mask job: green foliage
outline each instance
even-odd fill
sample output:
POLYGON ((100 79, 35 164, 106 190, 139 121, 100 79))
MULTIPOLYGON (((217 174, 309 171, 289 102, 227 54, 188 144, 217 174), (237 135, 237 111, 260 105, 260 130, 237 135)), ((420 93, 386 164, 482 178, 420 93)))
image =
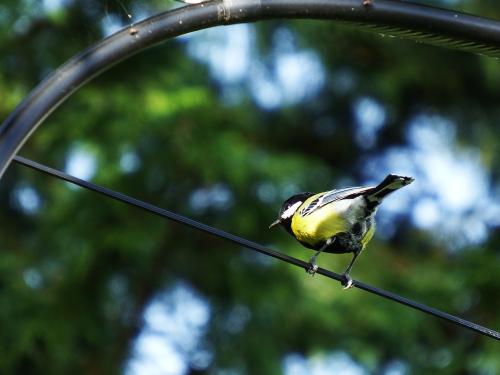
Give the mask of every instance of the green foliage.
MULTIPOLYGON (((273 71, 283 42, 277 36, 284 31, 293 37, 292 49, 317 54, 325 73, 320 91, 274 108, 263 108, 252 92, 252 75, 235 83, 218 80, 208 66, 188 53, 190 40, 171 40, 122 63, 90 82, 52 114, 21 150, 19 154, 63 170, 76 151, 92 156, 96 167, 91 181, 305 259, 312 255, 283 232, 266 230, 285 197, 301 190, 319 191, 374 179, 369 163, 395 150, 414 147, 409 133, 413 119, 420 115, 438 116, 454 123, 453 153, 474 152, 480 160, 490 189, 498 200, 499 172, 498 96, 499 68, 496 60, 390 38, 331 23, 307 21, 271 21, 254 24, 252 60, 273 71), (372 98, 386 110, 384 124, 371 148, 360 142, 355 106, 363 98, 372 98)), ((1 373, 119 373, 134 355, 134 342, 144 328, 144 313, 150 303, 182 281, 206 299, 211 315, 198 344, 212 355, 207 365, 195 367, 192 353, 185 354, 189 373, 222 374, 224 369, 244 374, 282 374, 284 359, 292 353, 314 359, 343 351, 368 373, 385 373, 392 363, 400 362, 409 374, 492 374, 500 372, 499 345, 494 341, 357 290, 343 291, 334 283, 225 242, 12 164, 0 182, 0 317, 1 373), (31 210, 21 203, 21 189, 35 189, 35 207, 31 210)), ((419 190, 396 194, 412 196, 404 213, 392 217, 395 225, 380 224, 382 234, 374 239, 353 270, 353 277, 499 330, 500 323, 497 221, 488 225, 484 239, 447 247, 455 239, 445 231, 445 217, 434 231, 417 226, 413 220, 419 190)), ((102 37, 102 25, 114 20, 127 24, 126 14, 152 14, 170 6, 158 1, 73 1, 47 13, 41 2, 5 0, 0 7, 0 118, 5 118, 37 82, 70 57, 102 37)), ((484 0, 462 4, 469 12, 498 16, 496 2, 484 0)), ((319 265, 341 272, 351 255, 322 255, 319 265)), ((466 211, 458 228, 472 225, 466 211)), ((389 217, 390 211, 381 211, 378 218, 389 217)), ((302 77, 307 87, 310 77, 302 77)))

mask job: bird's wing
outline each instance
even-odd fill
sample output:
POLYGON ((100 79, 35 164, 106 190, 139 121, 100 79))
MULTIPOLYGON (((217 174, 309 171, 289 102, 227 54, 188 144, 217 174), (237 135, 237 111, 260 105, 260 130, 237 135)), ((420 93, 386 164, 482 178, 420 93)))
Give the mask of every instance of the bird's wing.
POLYGON ((310 214, 316 210, 330 203, 341 200, 346 199, 351 199, 370 191, 374 187, 351 187, 342 189, 328 191, 318 196, 305 207, 300 211, 301 216, 306 216, 310 214))

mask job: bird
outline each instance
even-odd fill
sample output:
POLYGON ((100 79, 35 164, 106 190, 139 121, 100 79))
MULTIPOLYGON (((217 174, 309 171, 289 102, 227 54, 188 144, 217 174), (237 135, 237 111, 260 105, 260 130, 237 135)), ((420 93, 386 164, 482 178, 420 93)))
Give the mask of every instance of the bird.
POLYGON ((323 252, 340 254, 345 253, 353 253, 352 259, 342 275, 344 289, 348 289, 354 285, 350 273, 357 258, 372 238, 375 232, 375 215, 379 206, 388 195, 399 189, 412 183, 415 178, 390 174, 377 186, 357 187, 350 187, 317 193, 305 192, 293 195, 284 202, 280 210, 278 219, 271 223, 270 228, 280 225, 305 247, 317 251, 310 259, 306 271, 313 276, 318 269, 317 258, 323 252))

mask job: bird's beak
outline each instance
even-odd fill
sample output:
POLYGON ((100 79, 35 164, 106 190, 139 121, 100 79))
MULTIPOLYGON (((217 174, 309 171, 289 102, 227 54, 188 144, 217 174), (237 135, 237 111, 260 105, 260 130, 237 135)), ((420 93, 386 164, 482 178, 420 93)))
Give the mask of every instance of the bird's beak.
POLYGON ((277 220, 270 224, 269 229, 270 229, 279 224, 281 224, 281 219, 277 219, 277 220))

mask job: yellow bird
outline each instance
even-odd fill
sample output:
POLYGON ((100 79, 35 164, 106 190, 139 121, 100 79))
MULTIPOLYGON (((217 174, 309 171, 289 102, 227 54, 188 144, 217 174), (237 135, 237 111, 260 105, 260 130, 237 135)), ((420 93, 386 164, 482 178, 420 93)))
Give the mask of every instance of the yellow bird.
POLYGON ((344 272, 344 285, 346 289, 352 287, 352 280, 349 274, 358 255, 363 251, 375 232, 375 222, 374 217, 379 205, 387 195, 413 182, 414 178, 389 174, 379 185, 372 187, 352 187, 313 194, 309 192, 297 194, 287 199, 283 204, 279 214, 279 218, 270 225, 269 229, 279 224, 283 227, 304 246, 317 251, 310 260, 307 272, 314 275, 318 268, 316 261, 321 252, 338 253, 353 253, 353 258, 344 272))

